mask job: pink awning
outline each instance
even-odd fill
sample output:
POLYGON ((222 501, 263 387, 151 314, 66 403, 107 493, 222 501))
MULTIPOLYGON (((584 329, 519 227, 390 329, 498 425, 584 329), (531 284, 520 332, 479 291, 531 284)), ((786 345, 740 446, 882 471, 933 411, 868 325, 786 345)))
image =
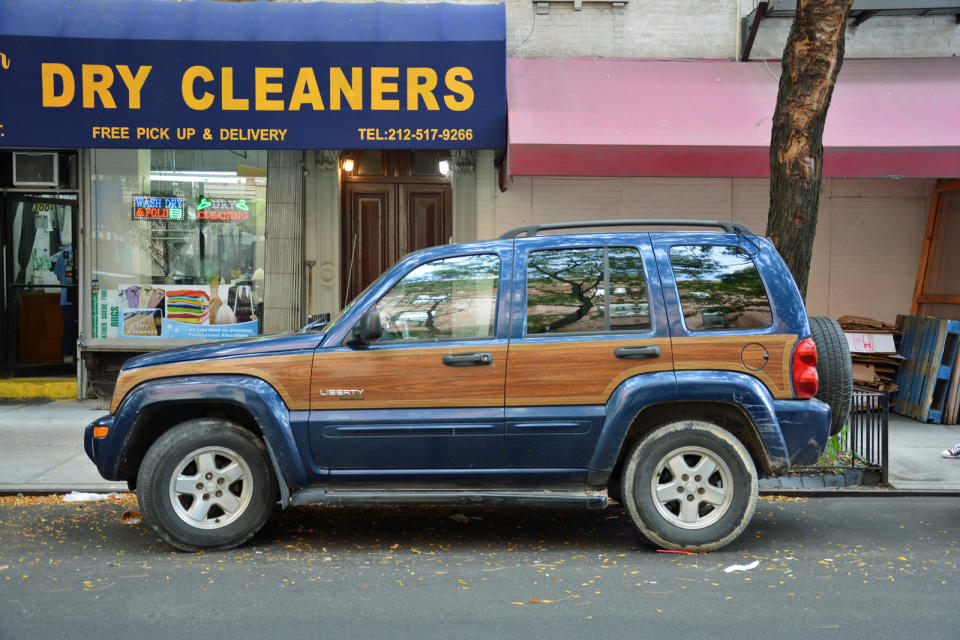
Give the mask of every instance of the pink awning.
MULTIPOLYGON (((508 159, 510 175, 764 177, 769 175, 770 131, 781 69, 780 62, 668 61, 609 59, 509 59, 508 64, 508 159)), ((960 177, 960 58, 913 59, 849 60, 844 63, 835 88, 824 131, 824 177, 960 177)))

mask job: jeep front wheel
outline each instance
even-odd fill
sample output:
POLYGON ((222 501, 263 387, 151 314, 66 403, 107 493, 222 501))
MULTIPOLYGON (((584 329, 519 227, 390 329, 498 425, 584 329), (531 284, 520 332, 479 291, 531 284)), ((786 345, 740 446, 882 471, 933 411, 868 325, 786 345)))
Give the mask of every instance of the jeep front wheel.
POLYGON ((164 434, 151 446, 143 460, 138 475, 138 501, 146 523, 165 541, 175 547, 189 551, 233 548, 250 539, 265 522, 272 509, 277 487, 264 444, 250 432, 228 421, 201 418, 184 422, 164 434))
POLYGON ((758 492, 757 474, 754 464, 744 445, 729 432, 716 425, 702 421, 688 420, 661 426, 640 440, 629 455, 622 479, 623 502, 638 532, 661 547, 674 550, 711 551, 721 548, 736 538, 746 528, 755 510, 758 492))

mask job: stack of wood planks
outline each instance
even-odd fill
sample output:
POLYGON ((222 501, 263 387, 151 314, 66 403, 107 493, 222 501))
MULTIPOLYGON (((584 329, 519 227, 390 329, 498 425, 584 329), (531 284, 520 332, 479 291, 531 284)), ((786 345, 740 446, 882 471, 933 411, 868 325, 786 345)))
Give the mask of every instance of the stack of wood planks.
POLYGON ((896 326, 869 318, 848 315, 838 318, 838 322, 845 333, 851 354, 855 387, 878 391, 887 390, 890 394, 898 389, 894 379, 904 359, 897 352, 894 341, 896 326))
POLYGON ((957 424, 960 405, 960 368, 957 357, 960 346, 960 321, 912 316, 899 316, 898 322, 902 335, 899 351, 906 359, 895 380, 899 388, 891 403, 891 409, 895 412, 925 422, 957 424))

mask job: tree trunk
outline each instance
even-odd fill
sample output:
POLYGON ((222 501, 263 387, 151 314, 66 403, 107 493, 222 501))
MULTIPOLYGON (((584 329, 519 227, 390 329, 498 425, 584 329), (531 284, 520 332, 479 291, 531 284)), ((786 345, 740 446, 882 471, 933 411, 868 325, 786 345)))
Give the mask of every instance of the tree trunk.
POLYGON ((817 220, 822 177, 823 148, 822 143, 823 129, 836 78, 843 62, 846 21, 853 0, 798 0, 796 14, 782 58, 782 71, 773 122, 770 155, 770 206, 766 232, 783 257, 805 300, 817 220))

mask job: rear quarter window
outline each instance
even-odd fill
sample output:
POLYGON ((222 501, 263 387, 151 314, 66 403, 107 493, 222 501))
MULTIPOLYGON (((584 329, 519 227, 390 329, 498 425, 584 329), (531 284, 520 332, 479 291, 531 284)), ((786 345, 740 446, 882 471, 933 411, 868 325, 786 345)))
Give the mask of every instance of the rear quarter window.
POLYGON ((749 255, 737 246, 709 245, 678 245, 669 250, 685 326, 692 331, 748 330, 769 328, 772 324, 772 311, 765 287, 759 272, 749 255))

